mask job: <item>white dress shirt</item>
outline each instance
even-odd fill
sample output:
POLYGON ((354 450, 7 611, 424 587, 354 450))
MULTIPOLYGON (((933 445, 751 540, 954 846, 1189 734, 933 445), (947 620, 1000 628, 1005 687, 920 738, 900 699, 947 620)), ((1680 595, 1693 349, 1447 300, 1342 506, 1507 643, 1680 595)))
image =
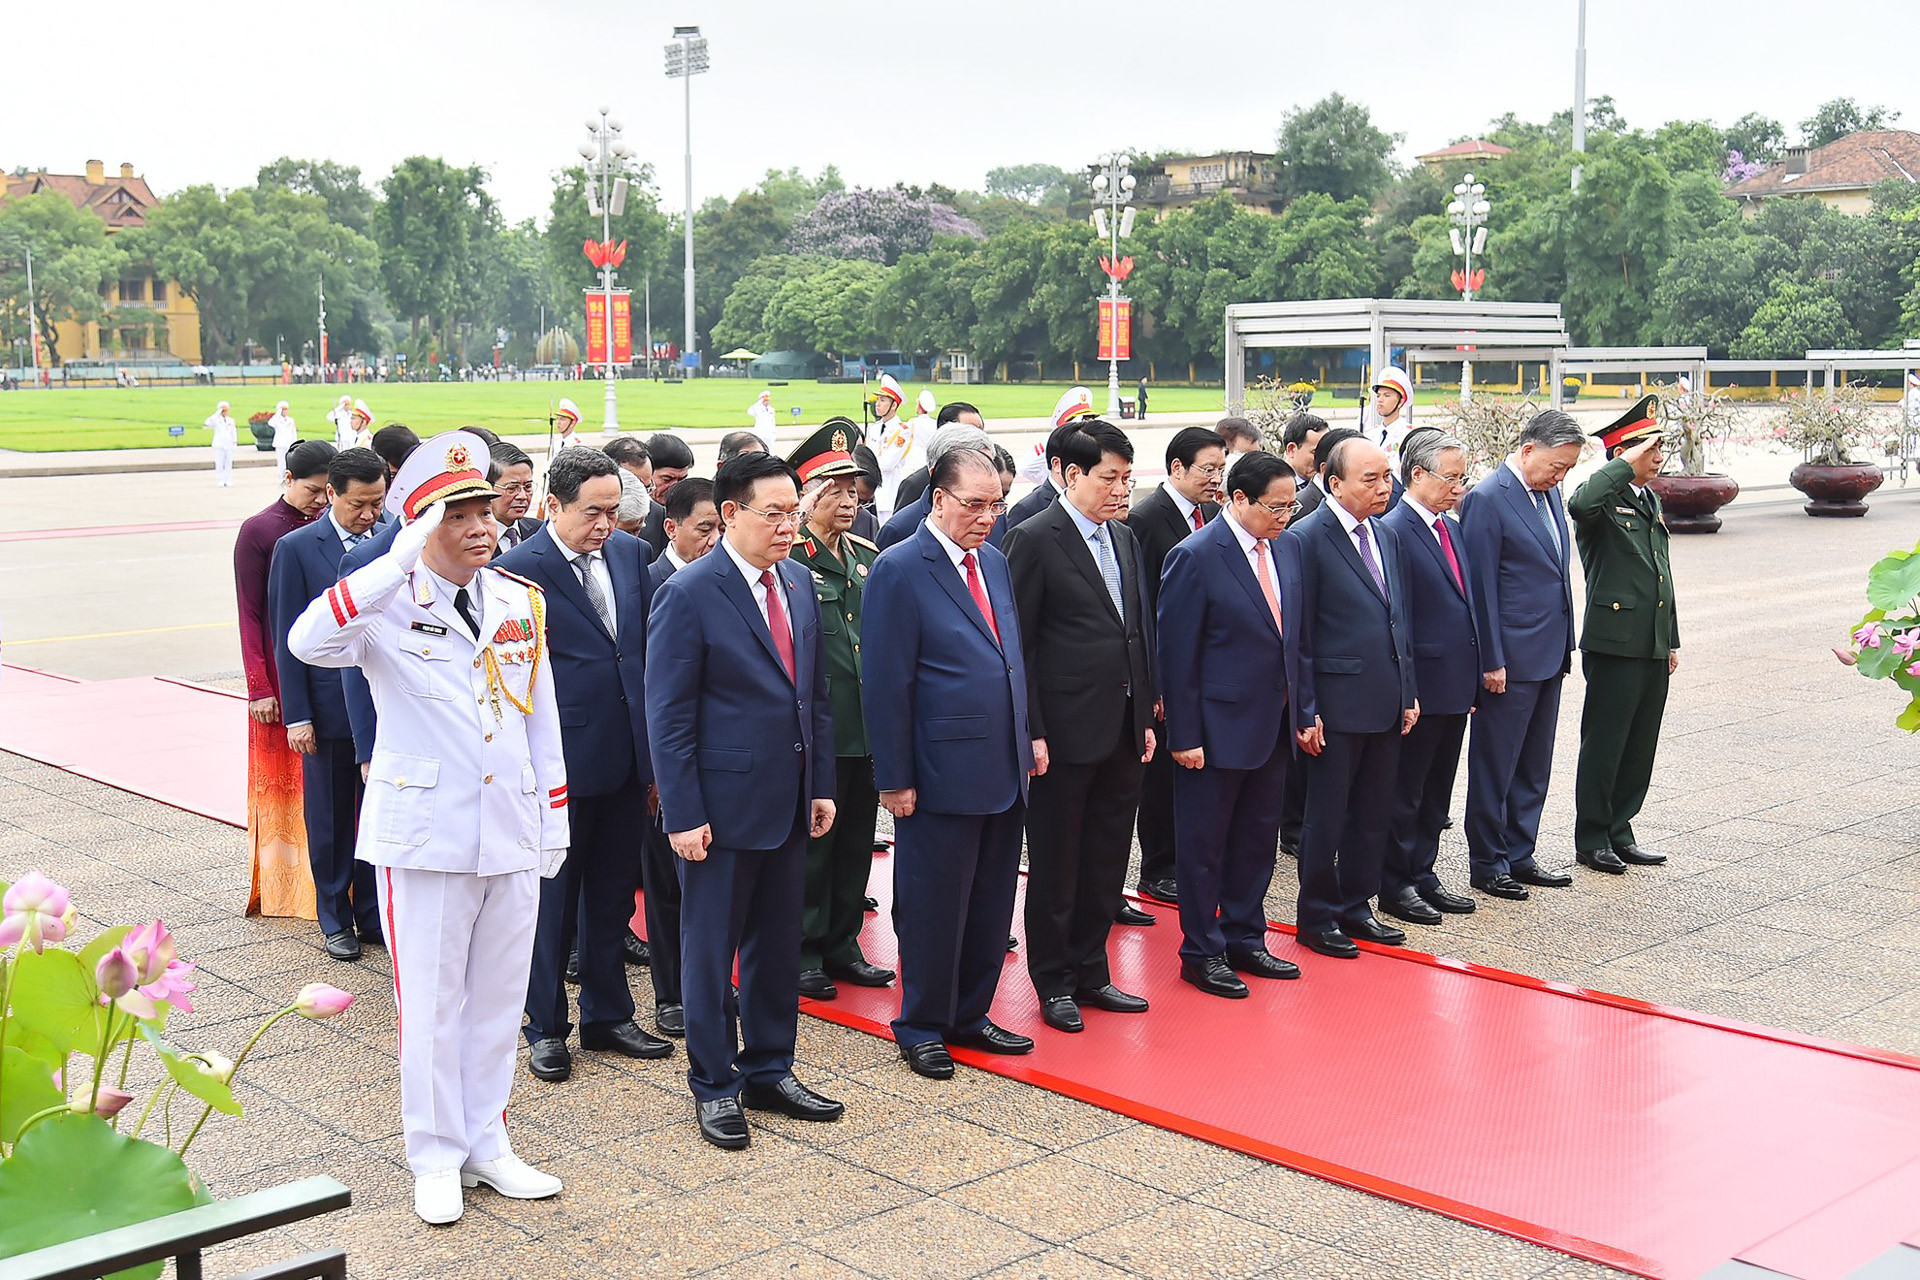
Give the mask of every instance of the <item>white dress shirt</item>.
POLYGON ((664 548, 662 554, 673 567, 675 573, 686 567, 688 562, 682 560, 674 548, 670 540, 664 548))
POLYGON ((756 568, 739 554, 729 539, 723 536, 719 544, 746 580, 748 588, 764 622, 768 624, 770 634, 771 626, 768 612, 767 589, 760 580, 764 570, 756 568))
MULTIPOLYGON (((349 551, 359 543, 355 541, 355 536, 345 529, 339 522, 329 506, 327 519, 341 543, 343 551, 349 551)), ((363 534, 358 536, 362 542, 367 535, 363 534)))
POLYGON ((1180 513, 1184 523, 1190 526, 1193 524, 1193 513, 1197 508, 1197 504, 1191 502, 1173 486, 1169 482, 1163 481, 1160 487, 1173 502, 1180 513))
POLYGON ((1234 518, 1231 506, 1222 506, 1222 517, 1235 537, 1247 561, 1249 571, 1253 574, 1257 584, 1261 577, 1260 556, 1267 555, 1267 575, 1273 582, 1276 598, 1281 598, 1281 591, 1278 570, 1265 541, 1256 538, 1234 518))
MULTIPOLYGON (((967 585, 967 576, 963 558, 970 553, 954 542, 929 518, 924 523, 946 553, 963 585, 967 585)), ((984 572, 978 568, 978 559, 976 554, 976 572, 980 574, 983 590, 985 585, 984 580, 984 572)))
POLYGON ((574 550, 568 546, 555 534, 554 542, 568 562, 571 571, 578 579, 580 562, 584 558, 588 563, 587 571, 599 588, 607 604, 610 630, 617 640, 617 613, 614 603, 613 585, 603 552, 588 553, 574 550))
POLYGON ((1434 527, 1436 521, 1441 517, 1427 508, 1407 492, 1402 495, 1402 503, 1411 509, 1438 545, 1439 533, 1434 527))

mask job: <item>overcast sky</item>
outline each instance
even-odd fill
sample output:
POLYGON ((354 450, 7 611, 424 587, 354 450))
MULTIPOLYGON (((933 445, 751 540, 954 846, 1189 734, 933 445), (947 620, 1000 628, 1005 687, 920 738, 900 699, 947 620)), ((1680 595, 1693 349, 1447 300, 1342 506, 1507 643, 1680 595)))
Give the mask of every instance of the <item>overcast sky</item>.
MULTIPOLYGON (((552 172, 570 162, 594 108, 609 105, 641 158, 653 164, 669 208, 682 203, 682 85, 664 79, 662 49, 676 23, 698 23, 711 43, 712 70, 693 84, 695 201, 752 185, 768 167, 837 165, 850 185, 933 182, 979 189, 989 167, 1036 160, 1074 168, 1113 148, 1269 150, 1285 111, 1337 90, 1368 105, 1378 126, 1405 135, 1403 158, 1476 132, 1504 110, 1537 120, 1571 105, 1576 0, 1374 0, 1353 6, 1294 0, 971 0, 892 4, 866 0, 677 0, 671 5, 593 0, 338 0, 294 6, 204 0, 186 9, 108 1, 77 13, 56 4, 13 4, 0 35, 7 68, 0 164, 78 173, 87 158, 132 162, 162 194, 190 184, 247 185, 260 165, 284 154, 357 164, 371 185, 402 157, 420 152, 485 166, 508 217, 545 216, 552 172)), ((1611 94, 1629 124, 1651 126, 1678 116, 1728 122, 1754 109, 1793 125, 1822 100, 1845 94, 1902 111, 1902 125, 1920 130, 1920 105, 1906 25, 1886 0, 1590 0, 1588 94, 1611 94)))

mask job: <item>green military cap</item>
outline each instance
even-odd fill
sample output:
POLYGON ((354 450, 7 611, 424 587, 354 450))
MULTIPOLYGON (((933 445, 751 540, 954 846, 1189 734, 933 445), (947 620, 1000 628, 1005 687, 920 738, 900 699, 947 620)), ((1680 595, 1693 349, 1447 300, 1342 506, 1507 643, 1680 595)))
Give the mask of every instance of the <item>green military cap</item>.
POLYGON ((861 472, 853 457, 853 450, 861 439, 859 425, 842 415, 831 418, 790 452, 787 459, 803 484, 822 477, 854 476, 861 472))

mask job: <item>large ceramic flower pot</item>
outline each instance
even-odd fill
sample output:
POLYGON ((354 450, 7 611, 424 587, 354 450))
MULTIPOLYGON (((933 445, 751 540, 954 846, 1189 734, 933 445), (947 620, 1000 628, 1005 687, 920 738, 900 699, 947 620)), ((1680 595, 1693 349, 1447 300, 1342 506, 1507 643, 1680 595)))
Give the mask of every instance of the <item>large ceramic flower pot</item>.
POLYGON ((1819 517, 1858 517, 1867 513, 1869 507, 1863 500, 1866 495, 1879 487, 1885 478, 1882 470, 1874 464, 1852 464, 1830 465, 1801 463, 1790 471, 1788 483, 1811 499, 1803 506, 1807 515, 1819 517))
POLYGON ((1677 475, 1657 475, 1650 484, 1661 500, 1665 524, 1670 533, 1714 533, 1723 526, 1717 511, 1737 496, 1740 487, 1731 477, 1719 474, 1695 476, 1677 475))

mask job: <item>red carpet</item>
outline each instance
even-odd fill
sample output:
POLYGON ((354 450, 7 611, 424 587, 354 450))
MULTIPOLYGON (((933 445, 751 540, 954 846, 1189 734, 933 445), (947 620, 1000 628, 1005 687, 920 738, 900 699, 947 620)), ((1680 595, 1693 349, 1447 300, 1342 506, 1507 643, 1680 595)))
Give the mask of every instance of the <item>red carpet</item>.
MULTIPOLYGON (((1033 1056, 1003 1059, 959 1049, 954 1056, 987 1070, 1338 1182, 1651 1277, 1694 1277, 1733 1257, 1805 1280, 1837 1280, 1905 1240, 1920 1241, 1920 1059, 1739 1024, 1410 952, 1371 948, 1356 962, 1329 961, 1298 948, 1284 929, 1271 935, 1271 947, 1306 970, 1301 982, 1254 982, 1252 999, 1229 1003, 1177 982, 1175 913, 1143 903, 1161 919, 1154 929, 1116 928, 1112 947, 1115 982, 1152 999, 1153 1012, 1139 1018, 1088 1012, 1086 1033, 1070 1037, 1043 1028, 1020 955, 1010 955, 994 1019, 1040 1040, 1033 1056)), ((157 679, 80 684, 10 667, 0 681, 0 747, 227 822, 244 821, 243 704, 235 697, 157 679)), ((801 1002, 808 1014, 884 1037, 898 994, 846 987, 835 1003, 801 1002)), ((891 861, 879 860, 872 888, 884 907, 867 925, 867 957, 890 967, 896 954, 886 914, 891 861)), ((1445 945, 1444 930, 1415 936, 1445 945)))

